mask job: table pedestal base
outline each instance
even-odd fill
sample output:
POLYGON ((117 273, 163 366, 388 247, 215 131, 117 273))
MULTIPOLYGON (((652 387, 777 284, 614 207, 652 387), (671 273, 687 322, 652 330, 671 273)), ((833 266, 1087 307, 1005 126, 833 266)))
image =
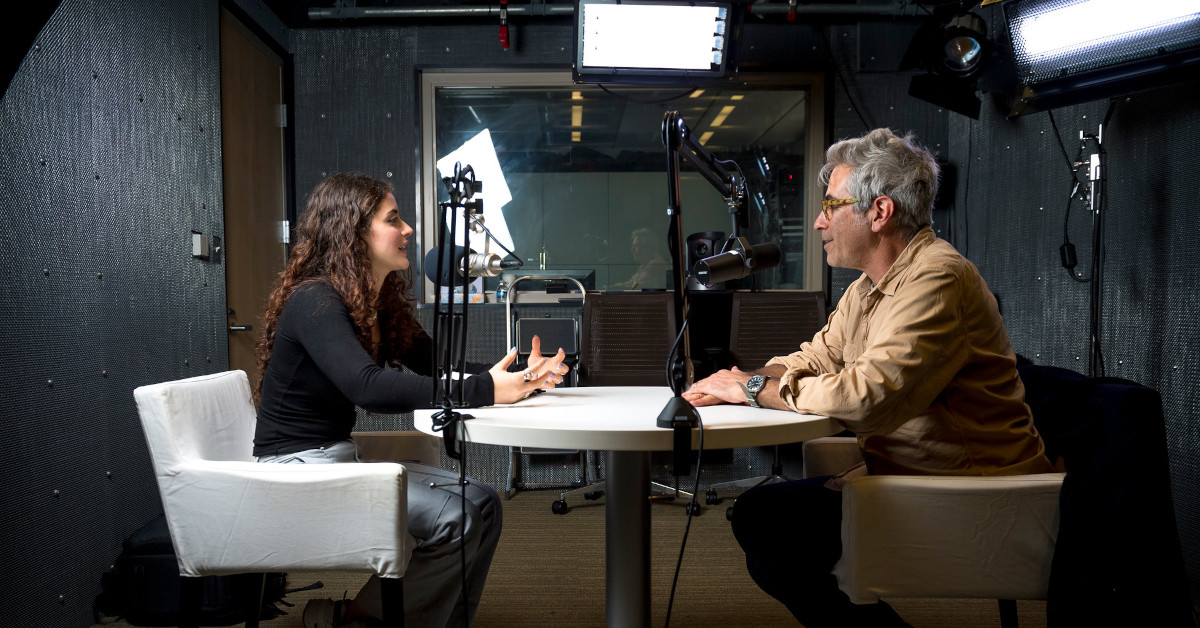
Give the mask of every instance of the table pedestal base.
POLYGON ((650 528, 651 518, 649 494, 650 480, 650 453, 638 451, 607 451, 606 456, 606 476, 607 480, 606 501, 606 626, 614 627, 650 626, 650 528))

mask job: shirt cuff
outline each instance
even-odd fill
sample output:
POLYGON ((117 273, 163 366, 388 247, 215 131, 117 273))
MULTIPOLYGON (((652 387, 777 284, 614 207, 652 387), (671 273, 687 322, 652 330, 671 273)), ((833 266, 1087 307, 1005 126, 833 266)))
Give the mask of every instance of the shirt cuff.
POLYGON ((798 367, 794 367, 788 369, 780 379, 779 388, 779 396, 784 403, 790 408, 796 411, 800 411, 797 407, 796 400, 800 393, 806 385, 802 380, 816 376, 816 373, 810 369, 798 367))

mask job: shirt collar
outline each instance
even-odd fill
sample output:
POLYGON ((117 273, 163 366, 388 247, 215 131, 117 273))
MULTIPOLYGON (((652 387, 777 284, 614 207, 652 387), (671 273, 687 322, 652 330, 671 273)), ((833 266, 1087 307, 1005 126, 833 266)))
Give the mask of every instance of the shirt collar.
MULTIPOLYGON (((904 250, 874 288, 886 295, 894 296, 898 283, 898 278, 912 263, 921 252, 935 241, 936 237, 931 227, 924 227, 912 238, 904 250)), ((870 291, 870 283, 868 279, 863 282, 864 294, 870 291)))

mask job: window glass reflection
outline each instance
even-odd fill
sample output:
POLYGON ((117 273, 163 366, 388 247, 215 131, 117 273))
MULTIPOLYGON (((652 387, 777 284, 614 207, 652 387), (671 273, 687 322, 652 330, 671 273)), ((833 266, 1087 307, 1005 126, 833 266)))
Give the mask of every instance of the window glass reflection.
MULTIPOLYGON (((740 234, 752 242, 776 242, 784 252, 783 264, 725 288, 802 289, 804 280, 804 238, 809 226, 805 217, 804 168, 809 102, 807 89, 735 89, 627 88, 587 85, 567 85, 552 87, 438 87, 434 92, 436 159, 441 159, 487 129, 512 199, 500 207, 484 205, 485 226, 502 221, 524 269, 594 270, 596 290, 667 289, 671 283, 671 264, 668 246, 666 156, 662 141, 662 120, 667 111, 678 110, 699 142, 721 159, 736 161, 747 178, 750 226, 740 234)), ((728 236, 734 223, 724 198, 685 162, 681 178, 681 205, 685 236, 706 232, 705 243, 717 233, 728 236)), ((482 252, 483 236, 472 235, 472 248, 482 252)), ((492 294, 500 280, 492 278, 484 288, 492 294)), ((490 251, 503 255, 504 251, 492 244, 490 251)), ((439 202, 447 196, 437 185, 439 202)))

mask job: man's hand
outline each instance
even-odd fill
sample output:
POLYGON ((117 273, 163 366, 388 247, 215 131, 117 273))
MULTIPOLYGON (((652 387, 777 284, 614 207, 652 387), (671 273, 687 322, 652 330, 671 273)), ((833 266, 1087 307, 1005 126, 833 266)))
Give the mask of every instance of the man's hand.
POLYGON ((697 382, 686 392, 681 396, 694 406, 699 407, 714 405, 721 403, 746 404, 746 396, 743 387, 752 375, 735 367, 731 370, 722 370, 704 379, 697 382))

